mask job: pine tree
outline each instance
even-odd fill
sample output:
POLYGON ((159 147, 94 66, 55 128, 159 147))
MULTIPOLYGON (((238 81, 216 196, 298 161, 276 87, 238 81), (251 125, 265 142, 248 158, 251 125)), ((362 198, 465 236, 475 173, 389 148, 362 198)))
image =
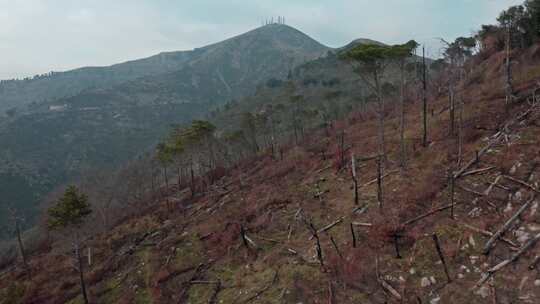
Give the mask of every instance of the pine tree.
POLYGON ((80 252, 81 243, 81 239, 79 235, 79 230, 87 217, 92 213, 92 211, 88 202, 88 198, 84 193, 80 193, 78 189, 74 186, 69 186, 65 191, 64 195, 58 200, 54 206, 48 209, 49 218, 48 223, 49 228, 53 230, 65 230, 72 229, 74 232, 74 237, 72 241, 73 247, 73 251, 76 263, 75 267, 78 271, 83 299, 85 304, 89 304, 84 278, 84 273, 82 260, 80 252))

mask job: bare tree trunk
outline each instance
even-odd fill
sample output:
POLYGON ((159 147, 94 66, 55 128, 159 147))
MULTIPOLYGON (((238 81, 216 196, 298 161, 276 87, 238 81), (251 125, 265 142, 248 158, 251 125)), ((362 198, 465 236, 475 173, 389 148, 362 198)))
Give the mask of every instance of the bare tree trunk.
POLYGON ((354 185, 354 199, 355 205, 358 205, 359 201, 358 190, 358 182, 356 170, 356 163, 354 153, 351 156, 351 169, 352 177, 354 185))
POLYGON ((382 174, 382 158, 379 154, 379 156, 377 159, 377 197, 380 209, 381 213, 383 209, 383 195, 382 174))
POLYGON ((353 248, 356 248, 356 237, 354 228, 352 223, 350 223, 350 229, 351 233, 352 241, 353 248))
POLYGON ((460 167, 463 156, 463 124, 464 104, 462 98, 460 96, 459 105, 458 128, 458 155, 457 166, 460 167))
POLYGON ((80 253, 79 245, 77 240, 75 247, 75 257, 77 261, 80 282, 82 295, 83 297, 84 303, 87 304, 89 303, 85 284, 84 277, 84 273, 82 259, 80 253))
POLYGON ((16 231, 18 244, 19 250, 25 269, 29 275, 31 277, 29 264, 28 264, 25 250, 21 235, 21 233, 18 219, 16 217, 14 218, 16 231))
POLYGON ((384 162, 386 158, 385 147, 385 132, 384 127, 385 129, 384 114, 384 101, 383 97, 382 88, 380 81, 379 75, 376 71, 374 75, 375 85, 377 90, 378 110, 378 125, 379 123, 378 130, 379 150, 379 154, 382 158, 384 162))
POLYGON ((450 79, 448 88, 449 92, 449 113, 450 117, 449 128, 449 134, 450 136, 454 136, 455 132, 455 105, 454 90, 453 86, 452 79, 450 79))
POLYGON ((169 185, 168 181, 167 166, 165 166, 163 167, 164 171, 164 178, 166 187, 165 190, 166 193, 165 194, 167 209, 170 213, 171 209, 170 211, 169 193, 169 185))
POLYGON ((191 158, 190 163, 190 169, 191 187, 191 197, 193 198, 195 195, 195 181, 193 165, 193 161, 191 158))
POLYGON ((452 219, 456 218, 454 217, 455 197, 455 182, 454 173, 452 169, 451 168, 448 170, 449 184, 450 194, 451 214, 451 219, 452 219))
POLYGON ((423 92, 422 96, 423 102, 423 136, 422 143, 424 147, 427 147, 427 78, 425 50, 425 47, 423 47, 423 75, 422 79, 423 87, 423 92))
POLYGON ((443 265, 444 269, 447 279, 448 283, 451 283, 452 281, 451 277, 449 273, 447 265, 443 254, 437 234, 433 234, 433 239, 436 246, 436 249, 440 259, 443 265))
POLYGON ((340 160, 339 165, 340 169, 344 167, 345 163, 345 153, 344 140, 345 134, 344 130, 342 130, 340 136, 340 160))
POLYGON ((404 97, 405 84, 404 73, 404 60, 400 64, 400 93, 400 164, 402 171, 406 165, 406 159, 405 138, 405 119, 404 114, 405 116, 404 97))
POLYGON ((505 64, 506 70, 506 96, 505 105, 507 113, 509 111, 509 107, 512 100, 513 92, 512 81, 511 58, 510 59, 511 45, 511 34, 510 27, 509 25, 507 29, 506 46, 506 60, 505 64))

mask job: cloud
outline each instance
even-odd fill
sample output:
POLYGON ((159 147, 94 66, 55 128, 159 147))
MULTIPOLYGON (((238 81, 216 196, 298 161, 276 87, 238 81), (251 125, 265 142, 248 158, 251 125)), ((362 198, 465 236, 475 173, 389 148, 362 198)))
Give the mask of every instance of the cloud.
POLYGON ((361 37, 370 38, 389 43, 396 43, 414 39, 427 43, 432 54, 437 53, 436 37, 452 38, 469 34, 483 23, 491 23, 503 8, 523 2, 519 0, 386 0, 382 1, 364 0, 191 0, 96 0, 92 1, 76 0, 0 0, 0 79, 28 76, 53 70, 57 71, 92 65, 106 65, 147 56, 163 51, 190 49, 219 41, 257 27, 266 18, 281 15, 287 17, 287 23, 298 28, 323 43, 335 47, 342 46, 354 39, 361 37))

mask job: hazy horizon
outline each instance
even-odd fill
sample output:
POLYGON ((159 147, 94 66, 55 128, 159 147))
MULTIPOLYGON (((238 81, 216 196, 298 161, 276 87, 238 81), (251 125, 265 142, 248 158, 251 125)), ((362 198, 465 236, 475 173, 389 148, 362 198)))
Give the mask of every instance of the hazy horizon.
POLYGON ((510 5, 522 3, 522 0, 458 0, 450 2, 443 0, 413 0, 406 3, 398 0, 389 0, 379 4, 366 0, 311 1, 303 0, 292 3, 282 0, 272 2, 236 0, 225 3, 209 0, 175 2, 169 0, 147 1, 132 1, 122 0, 111 3, 99 0, 93 2, 58 0, 51 1, 39 0, 16 1, 0 0, 0 70, 0 79, 22 78, 54 71, 63 71, 88 66, 105 66, 146 57, 162 52, 188 50, 224 40, 256 28, 266 19, 285 16, 287 24, 300 30, 326 46, 340 47, 357 38, 368 38, 391 44, 413 39, 428 45, 428 54, 435 57, 439 51, 436 38, 440 37, 451 40, 459 36, 469 35, 482 24, 493 22, 500 11, 510 5))

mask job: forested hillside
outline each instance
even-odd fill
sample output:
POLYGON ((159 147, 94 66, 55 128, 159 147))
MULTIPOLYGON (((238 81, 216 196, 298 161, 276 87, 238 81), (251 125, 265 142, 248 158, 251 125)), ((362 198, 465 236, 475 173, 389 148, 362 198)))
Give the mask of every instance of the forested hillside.
MULTIPOLYGON (((302 63, 325 55, 329 49, 294 28, 281 24, 271 24, 230 39, 189 52, 167 53, 150 58, 105 68, 84 69, 21 82, 11 82, 0 84, 0 94, 9 94, 28 101, 33 100, 31 96, 25 96, 26 92, 45 98, 36 102, 26 108, 19 107, 0 122, 0 140, 3 144, 0 154, 0 183, 10 186, 0 188, 0 208, 15 204, 28 217, 27 225, 35 223, 35 216, 39 211, 38 204, 44 200, 47 194, 67 181, 79 178, 82 172, 90 168, 111 170, 148 151, 166 134, 171 125, 189 123, 192 119, 205 117, 208 112, 233 99, 253 93, 257 85, 271 79, 277 80, 285 78, 290 70, 302 63), (54 86, 70 88, 68 93, 54 86), (17 90, 6 89, 13 85, 17 86, 17 90), (52 91, 51 95, 40 88, 52 91)), ((0 223, 6 223, 6 212, 1 212, 0 223)), ((12 102, 4 95, 0 102, 12 102)))

